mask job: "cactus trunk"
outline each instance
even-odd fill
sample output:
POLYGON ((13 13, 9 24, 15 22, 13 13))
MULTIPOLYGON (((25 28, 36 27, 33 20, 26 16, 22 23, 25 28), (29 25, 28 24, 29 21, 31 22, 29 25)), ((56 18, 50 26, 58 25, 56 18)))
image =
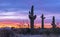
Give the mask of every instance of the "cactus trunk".
POLYGON ((35 28, 34 27, 34 20, 30 20, 31 29, 35 28))
POLYGON ((34 27, 34 20, 36 19, 36 15, 34 15, 34 8, 33 10, 34 6, 32 6, 31 9, 31 11, 29 11, 29 16, 31 28, 32 30, 34 27))
POLYGON ((52 22, 52 27, 55 28, 56 28, 55 19, 55 17, 53 15, 52 22))
POLYGON ((42 29, 44 29, 44 19, 42 19, 42 29))
POLYGON ((43 25, 41 26, 43 30, 44 28, 44 20, 45 18, 43 14, 42 13, 41 19, 42 19, 41 23, 42 22, 41 24, 43 25))

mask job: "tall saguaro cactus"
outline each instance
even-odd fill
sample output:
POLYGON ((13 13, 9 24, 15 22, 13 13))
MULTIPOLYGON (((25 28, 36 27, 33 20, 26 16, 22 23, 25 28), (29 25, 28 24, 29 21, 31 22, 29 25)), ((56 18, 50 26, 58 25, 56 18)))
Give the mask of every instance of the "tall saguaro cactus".
POLYGON ((44 28, 44 20, 45 18, 43 14, 42 13, 41 19, 42 19, 41 23, 42 22, 41 24, 43 25, 41 26, 43 30, 44 28))
POLYGON ((52 24, 51 24, 53 28, 56 28, 55 19, 54 15, 52 19, 52 24))
POLYGON ((32 30, 34 27, 34 20, 36 19, 36 15, 34 15, 34 6, 32 6, 31 9, 31 11, 29 11, 29 16, 31 28, 32 30))

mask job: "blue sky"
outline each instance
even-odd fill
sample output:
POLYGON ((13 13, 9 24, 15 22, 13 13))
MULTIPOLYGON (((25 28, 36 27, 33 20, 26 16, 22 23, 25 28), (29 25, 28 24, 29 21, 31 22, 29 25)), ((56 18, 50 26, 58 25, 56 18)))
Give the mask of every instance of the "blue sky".
POLYGON ((34 5, 34 11, 37 16, 37 20, 38 18, 39 20, 42 13, 45 15, 46 19, 52 19, 52 16, 55 16, 58 21, 60 18, 59 19, 60 15, 60 0, 0 0, 0 19, 28 19, 28 14, 30 13, 28 13, 30 10, 32 5, 34 5), (22 18, 22 16, 23 16, 23 17, 22 18))
POLYGON ((32 4, 33 5, 35 6, 35 10, 43 10, 51 12, 60 12, 60 0, 0 0, 0 10, 6 10, 4 11, 9 10, 10 11, 11 10, 12 11, 16 10, 14 11, 19 10, 29 10, 32 4))

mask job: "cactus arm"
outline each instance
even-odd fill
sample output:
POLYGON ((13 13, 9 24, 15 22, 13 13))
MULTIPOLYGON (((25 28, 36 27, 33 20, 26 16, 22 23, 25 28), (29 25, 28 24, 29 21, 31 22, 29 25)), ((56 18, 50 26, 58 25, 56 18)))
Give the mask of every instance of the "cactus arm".
POLYGON ((35 15, 33 19, 35 20, 37 16, 35 15))
POLYGON ((29 13, 30 15, 30 10, 29 13))

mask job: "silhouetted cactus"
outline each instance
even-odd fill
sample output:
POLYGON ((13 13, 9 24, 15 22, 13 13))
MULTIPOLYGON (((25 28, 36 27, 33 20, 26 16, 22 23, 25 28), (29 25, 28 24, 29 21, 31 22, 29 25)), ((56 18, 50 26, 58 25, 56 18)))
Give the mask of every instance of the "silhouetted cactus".
POLYGON ((32 30, 34 27, 34 20, 36 19, 36 15, 34 15, 34 8, 33 10, 34 6, 32 6, 31 9, 31 11, 29 11, 29 16, 31 28, 32 30))
POLYGON ((41 25, 42 23, 42 29, 44 29, 44 20, 45 18, 43 14, 42 15, 41 17, 42 21, 41 25))
POLYGON ((53 28, 56 28, 55 19, 54 15, 52 19, 52 24, 51 24, 53 28))

